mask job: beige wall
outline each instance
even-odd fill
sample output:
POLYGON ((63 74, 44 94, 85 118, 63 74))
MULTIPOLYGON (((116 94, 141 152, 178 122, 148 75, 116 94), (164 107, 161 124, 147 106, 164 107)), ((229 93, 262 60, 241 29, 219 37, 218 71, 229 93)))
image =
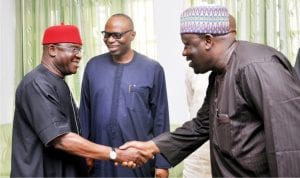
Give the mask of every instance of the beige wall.
POLYGON ((15 31, 16 27, 15 14, 15 0, 0 0, 0 18, 1 16, 0 25, 0 79, 1 83, 0 96, 0 124, 7 123, 12 121, 13 114, 12 110, 14 101, 14 75, 15 45, 15 31))
POLYGON ((185 72, 187 63, 181 54, 183 49, 183 47, 180 36, 179 32, 180 16, 181 12, 184 10, 185 0, 154 0, 154 8, 155 24, 157 39, 157 56, 159 62, 161 63, 165 70, 167 86, 168 97, 170 114, 170 122, 173 124, 180 124, 188 120, 188 112, 185 89, 185 72))

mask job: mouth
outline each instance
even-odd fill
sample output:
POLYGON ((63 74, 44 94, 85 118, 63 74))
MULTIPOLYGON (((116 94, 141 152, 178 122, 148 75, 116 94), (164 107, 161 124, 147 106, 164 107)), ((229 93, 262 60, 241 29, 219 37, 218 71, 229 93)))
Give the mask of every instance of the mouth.
POLYGON ((192 59, 188 57, 187 56, 186 61, 189 62, 190 60, 189 66, 192 67, 193 66, 192 59))
POLYGON ((107 46, 108 48, 108 50, 112 52, 113 51, 117 51, 118 50, 118 46, 107 46))
POLYGON ((75 60, 71 62, 76 65, 74 66, 77 68, 79 68, 79 65, 80 61, 79 60, 75 60))
POLYGON ((186 61, 191 61, 191 58, 187 57, 186 56, 186 61))

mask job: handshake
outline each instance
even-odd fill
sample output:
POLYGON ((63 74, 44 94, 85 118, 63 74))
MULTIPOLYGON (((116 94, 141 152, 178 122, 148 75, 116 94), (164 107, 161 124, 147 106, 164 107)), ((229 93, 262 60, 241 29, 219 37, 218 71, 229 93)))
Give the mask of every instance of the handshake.
POLYGON ((160 152, 159 148, 156 145, 152 140, 144 142, 138 141, 131 141, 126 143, 115 150, 116 154, 116 158, 112 160, 115 162, 115 165, 122 165, 123 167, 134 168, 138 167, 148 162, 148 160, 153 159, 154 159, 154 155, 160 152))

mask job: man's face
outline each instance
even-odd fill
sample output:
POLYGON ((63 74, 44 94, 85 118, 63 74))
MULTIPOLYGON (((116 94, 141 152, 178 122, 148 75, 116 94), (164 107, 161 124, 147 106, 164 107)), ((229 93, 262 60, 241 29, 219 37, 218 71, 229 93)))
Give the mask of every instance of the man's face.
POLYGON ((193 68, 195 73, 197 74, 202 73, 204 73, 212 69, 212 60, 210 60, 208 51, 205 48, 205 39, 196 34, 182 34, 181 37, 184 47, 182 54, 184 56, 185 56, 187 61, 191 61, 188 65, 193 68))
POLYGON ((121 56, 127 53, 131 48, 131 43, 134 38, 134 33, 132 27, 127 19, 123 17, 112 17, 106 23, 104 32, 102 32, 104 36, 103 40, 112 56, 121 56))
POLYGON ((79 62, 80 62, 82 56, 81 53, 81 45, 77 44, 67 43, 58 43, 60 44, 56 44, 52 45, 57 49, 57 54, 55 59, 54 60, 54 64, 55 66, 63 76, 74 74, 76 73, 79 66, 79 62))

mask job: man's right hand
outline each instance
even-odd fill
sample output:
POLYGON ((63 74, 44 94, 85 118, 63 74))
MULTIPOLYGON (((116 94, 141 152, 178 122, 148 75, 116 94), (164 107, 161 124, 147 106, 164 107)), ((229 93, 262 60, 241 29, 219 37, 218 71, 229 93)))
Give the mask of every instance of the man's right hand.
POLYGON ((160 152, 159 148, 158 148, 154 142, 150 140, 150 141, 145 142, 137 141, 131 141, 126 143, 120 147, 119 148, 120 153, 122 152, 120 151, 125 151, 121 154, 120 154, 120 159, 118 159, 119 155, 118 151, 117 153, 118 157, 117 158, 117 162, 121 163, 121 165, 125 167, 134 168, 141 165, 146 163, 149 160, 154 158, 154 155, 160 152), (126 156, 124 157, 122 159, 122 156, 126 156), (123 159, 126 157, 127 157, 127 159, 123 159))

